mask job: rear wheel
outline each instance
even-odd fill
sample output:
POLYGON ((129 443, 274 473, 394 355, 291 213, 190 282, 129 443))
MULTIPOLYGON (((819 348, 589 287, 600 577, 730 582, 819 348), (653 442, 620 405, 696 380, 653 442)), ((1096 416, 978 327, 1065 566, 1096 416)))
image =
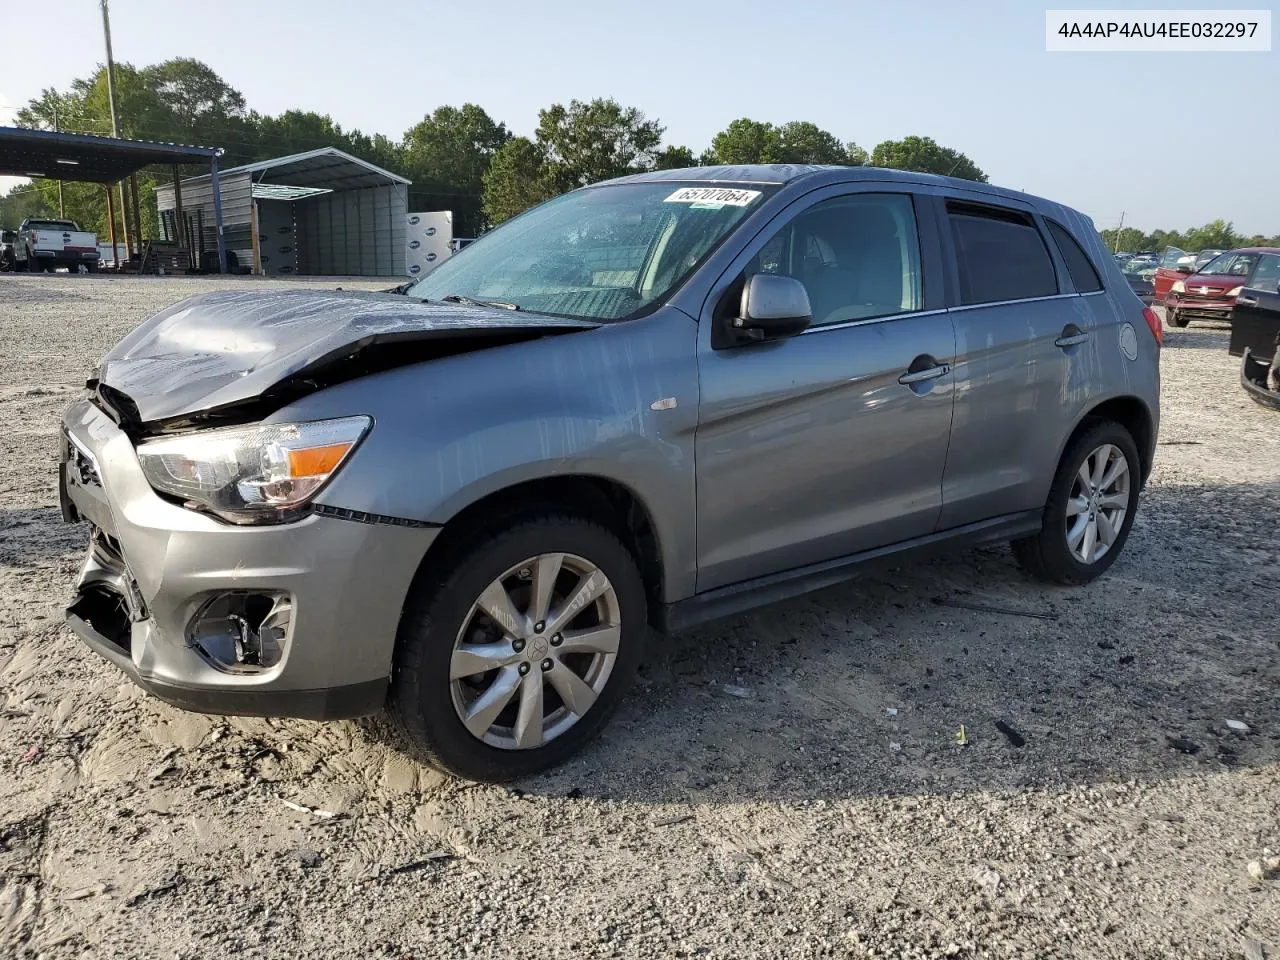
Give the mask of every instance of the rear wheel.
POLYGON ((632 555, 611 530, 590 520, 546 511, 496 531, 477 530, 438 564, 442 577, 420 577, 400 627, 391 696, 392 713, 411 742, 430 763, 461 777, 499 782, 541 770, 564 761, 602 728, 630 685, 641 660, 647 628, 644 587, 632 555))
POLYGON ((1038 579, 1059 584, 1084 584, 1099 576, 1114 563, 1127 540, 1136 511, 1141 479, 1140 460, 1133 440, 1126 428, 1112 421, 1098 421, 1081 432, 1068 446, 1051 487, 1040 534, 1012 542, 1014 555, 1021 566, 1038 579))

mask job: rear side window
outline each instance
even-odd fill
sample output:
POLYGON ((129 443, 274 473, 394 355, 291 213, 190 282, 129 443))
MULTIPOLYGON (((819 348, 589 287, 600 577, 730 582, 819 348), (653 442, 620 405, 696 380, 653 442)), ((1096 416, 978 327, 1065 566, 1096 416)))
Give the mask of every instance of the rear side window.
POLYGON ((1084 250, 1065 227, 1051 220, 1045 220, 1065 262, 1076 292, 1084 293, 1102 290, 1102 283, 1098 274, 1084 250))
POLYGON ((1057 280, 1050 254, 1039 231, 1030 217, 1018 211, 952 201, 946 204, 956 254, 962 304, 976 304, 1057 295, 1057 280))
POLYGON ((1280 293, 1280 255, 1265 254, 1260 257, 1252 279, 1249 283, 1250 287, 1268 292, 1275 292, 1280 293))

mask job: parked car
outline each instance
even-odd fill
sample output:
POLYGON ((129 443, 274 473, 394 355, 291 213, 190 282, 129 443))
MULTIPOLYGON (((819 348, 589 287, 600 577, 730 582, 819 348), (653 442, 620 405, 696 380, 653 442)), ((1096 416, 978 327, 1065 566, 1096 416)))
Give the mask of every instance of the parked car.
POLYGON ((1250 281, 1261 254, 1279 252, 1279 248, 1246 248, 1221 254, 1213 259, 1199 271, 1173 283, 1164 302, 1167 322, 1172 326, 1185 327, 1192 319, 1224 321, 1230 318, 1235 299, 1250 281))
POLYGON ((15 246, 15 257, 18 271, 45 271, 61 266, 76 272, 82 265, 91 272, 97 269, 99 254, 96 233, 81 231, 76 221, 42 218, 27 218, 20 225, 15 246))
POLYGON ((1280 252, 1260 254, 1248 286, 1237 296, 1231 312, 1231 334, 1229 348, 1231 354, 1242 358, 1241 383, 1251 397, 1269 408, 1280 410, 1280 252))
POLYGON ((1122 266, 1122 271, 1131 289, 1147 306, 1153 302, 1154 294, 1154 287, 1153 278, 1156 267, 1143 261, 1132 260, 1122 266))
POLYGON ((0 229, 0 272, 13 271, 16 265, 14 250, 16 239, 16 231, 0 229))
POLYGON ((1162 304, 1166 301, 1169 291, 1176 281, 1194 272, 1192 264, 1180 262, 1188 254, 1179 248, 1170 246, 1161 253, 1153 280, 1155 300, 1162 304))
POLYGON ((1194 269, 1193 272, 1197 272, 1211 260, 1226 251, 1221 249, 1207 249, 1199 252, 1195 257, 1193 264, 1194 269))
POLYGON ((1125 545, 1155 450, 1159 416, 1159 319, 1135 300, 1088 218, 1061 205, 985 184, 897 171, 785 165, 657 171, 581 189, 551 200, 486 234, 401 295, 310 290, 225 290, 188 299, 147 320, 107 354, 66 416, 60 483, 66 518, 88 521, 90 544, 67 619, 87 644, 155 695, 195 711, 334 719, 389 709, 423 758, 464 777, 500 781, 563 761, 604 724, 636 673, 650 627, 674 632, 945 547, 1010 540, 1019 563, 1045 582, 1083 585, 1105 572, 1125 545))

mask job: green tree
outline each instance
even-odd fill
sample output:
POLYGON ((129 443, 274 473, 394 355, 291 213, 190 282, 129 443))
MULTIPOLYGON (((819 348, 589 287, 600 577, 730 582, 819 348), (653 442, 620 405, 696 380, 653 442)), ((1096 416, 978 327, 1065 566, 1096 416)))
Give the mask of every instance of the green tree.
POLYGON ((832 134, 807 121, 794 121, 782 125, 778 130, 777 162, 799 164, 848 164, 849 152, 841 141, 832 134))
POLYGON ((1116 252, 1134 252, 1149 248, 1144 246, 1145 236, 1140 230, 1131 227, 1121 228, 1110 228, 1100 231, 1102 237, 1107 249, 1116 252))
POLYGON ((403 144, 403 163, 405 175, 414 182, 411 190, 415 204, 423 204, 430 209, 449 209, 453 211, 455 230, 463 236, 472 236, 483 227, 482 198, 485 174, 494 156, 512 137, 505 125, 495 121, 478 105, 467 103, 461 107, 441 106, 405 133, 403 144))
POLYGON ((698 166, 698 160, 689 148, 682 146, 668 146, 655 157, 655 169, 662 170, 680 169, 698 166))
POLYGON ((1213 248, 1226 250, 1241 245, 1243 239, 1234 231, 1232 223, 1220 218, 1200 227, 1190 229, 1185 236, 1187 249, 1196 251, 1213 248))
POLYGON ((496 225, 553 196, 559 192, 549 176, 546 152, 540 145, 524 137, 514 137, 494 154, 488 170, 483 177, 483 213, 490 223, 496 225))
POLYGON ((567 107, 557 104, 540 111, 536 139, 546 156, 547 174, 559 190, 567 190, 616 177, 651 169, 655 166, 664 129, 658 121, 647 120, 638 108, 622 106, 612 99, 596 99, 588 102, 572 100, 567 107))
POLYGON ((884 141, 874 148, 869 162, 873 166, 937 174, 982 182, 987 182, 988 176, 963 153, 940 145, 929 137, 910 136, 898 141, 884 141))
POLYGON ((770 123, 756 121, 749 118, 740 118, 731 122, 726 129, 715 135, 708 152, 704 157, 704 163, 738 165, 780 162, 782 143, 780 131, 770 123))

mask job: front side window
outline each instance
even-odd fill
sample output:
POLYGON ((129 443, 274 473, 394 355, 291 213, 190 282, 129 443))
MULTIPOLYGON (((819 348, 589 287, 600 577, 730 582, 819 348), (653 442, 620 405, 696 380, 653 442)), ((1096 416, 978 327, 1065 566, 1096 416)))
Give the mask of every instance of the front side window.
POLYGON ((773 189, 762 185, 683 185, 657 181, 592 188, 573 192, 550 201, 497 228, 450 259, 406 292, 411 297, 434 300, 456 297, 512 304, 524 310, 610 322, 647 312, 673 292, 773 189))
POLYGON ((1198 272, 1203 275, 1247 277, 1252 269, 1257 258, 1257 254, 1247 254, 1225 253, 1215 257, 1198 272))
POLYGON ((1263 291, 1280 293, 1280 255, 1268 254, 1263 254, 1259 258, 1254 274, 1249 286, 1263 291))
POLYGON ((1035 223, 1028 215, 1016 211, 970 204, 949 202, 947 208, 956 254, 962 304, 977 304, 1050 296, 1058 293, 1056 274, 1049 252, 1035 223))
POLYGON ((1160 259, 1159 264, 1161 268, 1173 269, 1181 258, 1186 256, 1186 252, 1176 247, 1171 246, 1166 248, 1160 259))
POLYGON ((905 194, 858 194, 822 201, 797 215, 767 241, 744 274, 764 273, 791 276, 804 283, 811 303, 814 327, 915 311, 922 308, 922 280, 918 235, 912 198, 905 194))

